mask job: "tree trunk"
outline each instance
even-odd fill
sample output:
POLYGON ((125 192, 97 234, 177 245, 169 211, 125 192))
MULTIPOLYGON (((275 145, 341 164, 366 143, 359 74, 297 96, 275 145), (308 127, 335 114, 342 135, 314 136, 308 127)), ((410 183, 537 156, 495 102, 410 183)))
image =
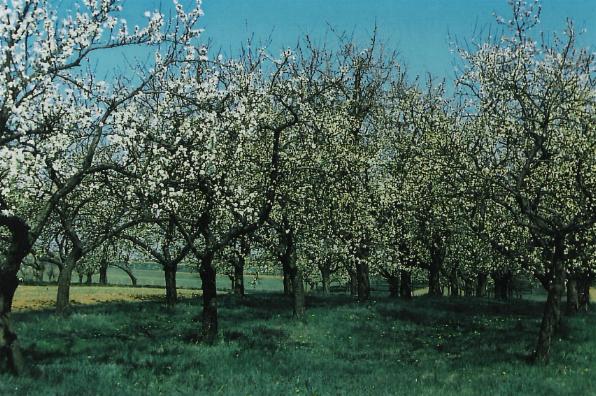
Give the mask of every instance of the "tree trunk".
POLYGON ((485 297, 486 295, 487 286, 488 282, 488 275, 484 273, 480 273, 477 277, 476 290, 476 297, 485 297))
POLYGON ((291 269, 291 274, 293 294, 293 313, 294 317, 298 319, 303 319, 305 312, 305 295, 303 277, 302 272, 295 264, 291 269))
POLYGON ((123 264, 123 265, 115 263, 112 265, 120 269, 126 273, 129 277, 131 281, 132 286, 135 287, 137 286, 137 279, 134 275, 131 269, 128 265, 123 264))
POLYGON ((471 297, 475 295, 475 282, 474 278, 470 278, 469 276, 465 278, 463 282, 464 284, 463 290, 465 298, 466 297, 471 297))
POLYGON ((288 296, 292 296, 293 294, 292 287, 292 283, 290 274, 290 270, 283 258, 279 258, 282 262, 283 280, 284 291, 284 295, 288 296))
POLYGON ((84 276, 82 273, 78 273, 79 285, 82 285, 83 284, 83 280, 84 276))
POLYGON ((505 272, 507 273, 501 274, 493 274, 493 277, 495 289, 495 299, 508 300, 512 298, 513 289, 512 286, 513 278, 513 274, 509 271, 505 272))
POLYGON ((218 333, 218 317, 217 302, 216 279, 216 272, 212 262, 213 260, 213 253, 205 253, 201 260, 200 275, 202 283, 203 301, 202 326, 202 340, 208 344, 212 344, 216 341, 218 333))
POLYGON ((358 285, 358 301, 363 302, 367 301, 370 297, 370 292, 369 269, 368 262, 363 260, 358 260, 356 264, 357 279, 358 285))
POLYGON ((244 278, 244 269, 245 261, 244 257, 239 257, 237 261, 234 264, 234 271, 233 284, 232 286, 234 295, 242 297, 245 295, 244 278))
POLYGON ((39 267, 35 273, 35 278, 36 282, 41 283, 43 282, 43 278, 45 269, 45 266, 42 265, 40 269, 39 267))
POLYGON ((444 259, 443 246, 443 242, 437 233, 432 236, 432 245, 430 249, 430 261, 428 281, 429 285, 428 296, 443 296, 443 289, 441 283, 440 275, 444 259))
POLYGON ((163 266, 164 272, 165 281, 166 297, 166 303, 168 307, 174 307, 178 300, 177 296, 177 292, 176 277, 177 269, 176 265, 168 264, 163 266))
POLYGON ((104 259, 101 263, 99 270, 99 283, 102 285, 107 285, 108 283, 107 273, 108 271, 108 261, 104 259))
POLYGON ((72 271, 67 265, 60 273, 58 277, 58 284, 56 306, 55 304, 56 313, 61 314, 65 313, 69 306, 70 302, 70 287, 72 271))
POLYGON ((63 270, 59 274, 58 279, 57 298, 55 307, 57 314, 64 314, 69 309, 70 303, 70 289, 72 273, 80 256, 80 252, 76 252, 73 249, 66 260, 63 270))
POLYGON ((24 361, 17 336, 12 326, 11 317, 11 311, 13 298, 18 285, 18 278, 16 272, 12 273, 1 272, 0 275, 0 361, 0 367, 6 362, 8 370, 15 375, 20 375, 24 369, 24 361))
POLYGON ((368 246, 368 241, 366 240, 361 242, 357 249, 356 254, 356 271, 358 286, 358 301, 363 302, 369 300, 370 296, 369 262, 368 262, 370 250, 368 246))
POLYGON ((436 258, 432 258, 429 270, 429 276, 428 280, 429 286, 428 294, 431 296, 442 296, 443 292, 440 281, 440 262, 436 258))
POLYGON ((352 268, 348 269, 348 271, 350 279, 348 286, 349 290, 352 297, 356 297, 357 296, 358 286, 358 282, 357 275, 356 271, 352 268))
POLYGON ((537 344, 534 355, 535 362, 547 362, 549 358, 552 341, 553 336, 560 323, 561 312, 560 311, 560 301, 564 286, 565 266, 563 260, 564 242, 562 237, 555 238, 555 246, 552 258, 552 268, 553 278, 549 288, 547 300, 545 304, 543 316, 538 338, 537 344))
POLYGON ((401 281, 400 288, 400 297, 404 299, 412 299, 413 295, 412 286, 412 277, 411 272, 406 271, 402 270, 400 274, 401 281))
POLYGON ((17 275, 22 263, 23 259, 30 253, 32 246, 30 238, 30 230, 26 223, 18 218, 2 218, 3 225, 7 227, 11 235, 11 239, 5 252, 5 261, 0 263, 0 371, 2 371, 5 361, 7 370, 16 375, 20 375, 24 370, 25 364, 16 333, 12 327, 11 314, 13 298, 19 283, 17 275))
POLYGON ((460 291, 459 278, 457 272, 458 271, 454 268, 450 271, 449 278, 449 286, 450 296, 453 297, 457 297, 460 295, 460 291))
POLYGON ((297 264, 296 250, 293 232, 289 226, 286 226, 285 229, 290 231, 281 234, 281 250, 283 253, 281 257, 282 261, 282 267, 287 268, 288 270, 291 286, 293 301, 293 313, 295 318, 299 319, 303 318, 305 311, 305 293, 303 275, 297 264))
POLYGON ((586 272, 579 276, 577 281, 578 285, 579 299, 579 307, 587 311, 589 309, 590 301, 590 290, 593 276, 590 272, 586 272))
POLYGON ((93 274, 94 273, 87 273, 86 276, 86 283, 87 285, 91 285, 93 282, 92 278, 93 274))
POLYGON ((389 296, 393 298, 399 297, 400 295, 400 276, 396 276, 392 275, 394 276, 387 276, 386 280, 387 280, 389 287, 389 296))
POLYGON ((328 267, 324 265, 320 267, 319 268, 321 273, 322 287, 322 291, 324 295, 329 295, 330 293, 330 272, 328 267))
POLYGON ((573 274, 568 277, 566 288, 567 295, 566 304, 566 312, 568 315, 572 315, 578 312, 579 308, 579 297, 577 285, 577 279, 573 274))

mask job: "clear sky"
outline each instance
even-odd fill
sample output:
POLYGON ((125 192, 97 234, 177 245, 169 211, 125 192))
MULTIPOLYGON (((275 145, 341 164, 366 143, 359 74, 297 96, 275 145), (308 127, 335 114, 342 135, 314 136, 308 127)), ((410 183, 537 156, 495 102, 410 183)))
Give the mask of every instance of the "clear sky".
MULTIPOLYGON (((292 47, 302 35, 307 34, 319 41, 324 40, 329 26, 338 31, 352 32, 358 41, 368 36, 376 23, 382 41, 388 46, 398 51, 400 60, 407 65, 411 75, 430 73, 435 77, 451 79, 454 75, 453 65, 457 57, 449 51, 453 47, 450 35, 462 41, 472 39, 481 31, 486 32, 490 25, 494 26, 494 12, 505 17, 509 16, 507 0, 280 0, 203 0, 205 15, 201 24, 205 31, 203 38, 212 40, 212 48, 219 49, 228 54, 233 54, 253 34, 256 42, 265 42, 271 40, 270 51, 276 53, 283 47, 292 47)), ((590 47, 596 52, 596 0, 542 0, 543 7, 541 29, 547 32, 562 31, 567 17, 572 18, 578 28, 587 29, 579 41, 581 45, 590 47)), ((130 24, 141 23, 144 10, 161 8, 164 12, 170 9, 170 0, 124 0, 124 17, 130 20, 130 24)), ((74 0, 48 0, 64 9, 74 0)), ((182 4, 192 4, 193 0, 182 0, 182 4)))

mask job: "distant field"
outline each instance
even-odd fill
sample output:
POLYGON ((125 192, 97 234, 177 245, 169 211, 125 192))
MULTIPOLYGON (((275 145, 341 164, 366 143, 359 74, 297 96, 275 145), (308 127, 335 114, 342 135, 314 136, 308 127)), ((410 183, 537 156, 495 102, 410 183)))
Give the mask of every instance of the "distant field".
MULTIPOLYGON (((109 302, 115 302, 138 301, 150 299, 154 299, 164 296, 164 290, 160 288, 134 287, 113 287, 91 286, 72 286, 70 292, 71 302, 74 306, 79 305, 85 305, 109 302)), ((34 310, 53 308, 56 300, 57 286, 52 285, 44 286, 29 286, 23 285, 18 288, 16 292, 13 304, 13 310, 17 312, 21 311, 34 310)), ((179 295, 183 297, 191 297, 200 295, 200 290, 178 289, 179 295)))
MULTIPOLYGON (((137 287, 132 287, 130 279, 124 271, 116 268, 109 268, 108 277, 109 286, 98 286, 99 279, 97 275, 93 277, 94 285, 79 285, 76 279, 70 289, 71 301, 73 305, 86 305, 106 302, 125 301, 134 301, 158 298, 164 296, 165 281, 162 270, 151 269, 145 270, 139 269, 132 271, 137 278, 137 287)), ((22 285, 17 289, 13 305, 15 311, 34 310, 52 308, 55 304, 58 286, 52 285, 31 286, 22 285)), ((259 275, 259 279, 255 282, 255 277, 248 274, 245 278, 245 285, 246 293, 269 291, 279 291, 283 290, 282 278, 277 276, 259 275)), ((201 281, 197 273, 181 272, 177 272, 177 280, 178 292, 181 297, 191 297, 200 295, 201 281)), ((220 292, 225 292, 231 290, 231 280, 226 276, 217 276, 217 287, 220 292)))
MULTIPOLYGON (((117 301, 134 301, 159 298, 163 296, 165 283, 163 273, 160 269, 134 269, 133 272, 137 279, 137 287, 130 287, 131 283, 129 276, 123 271, 117 268, 110 268, 108 272, 108 281, 110 286, 126 286, 120 287, 78 285, 76 279, 71 288, 71 298, 73 305, 79 304, 83 305, 117 301)), ((56 285, 32 286, 23 285, 18 288, 15 296, 14 307, 15 311, 44 309, 53 307, 56 299, 56 285)), ((282 277, 273 275, 260 275, 255 283, 255 275, 245 275, 245 286, 247 294, 263 292, 278 292, 283 290, 282 277)), ((182 297, 192 297, 200 294, 201 280, 196 272, 178 271, 177 276, 178 293, 182 297)), ((231 282, 228 276, 220 275, 217 279, 217 287, 220 292, 228 292, 231 288, 231 282)), ((376 291, 375 295, 386 295, 388 291, 386 283, 379 279, 374 279, 372 285, 376 291)), ((523 295, 525 300, 542 301, 546 298, 543 289, 536 289, 530 294, 523 295)), ((421 296, 427 294, 428 288, 415 288, 413 296, 421 296)), ((591 291, 592 300, 596 302, 596 290, 594 287, 591 291)), ((92 278, 95 285, 100 281, 97 275, 92 278)), ((338 284, 334 284, 336 288, 342 289, 338 284)))
MULTIPOLYGON (((279 291, 283 290, 282 278, 278 276, 260 275, 258 281, 254 282, 255 277, 252 275, 245 275, 245 287, 248 291, 252 290, 267 291, 279 291)), ((137 278, 138 286, 165 286, 165 283, 163 271, 156 269, 134 269, 133 273, 137 278)), ((198 273, 178 271, 177 276, 177 285, 180 288, 197 289, 201 288, 201 281, 198 273)), ((115 285, 131 285, 131 281, 128 275, 123 271, 117 268, 110 268, 108 271, 108 283, 115 285)), ((217 286, 219 290, 231 290, 231 282, 229 277, 221 275, 217 277, 217 286)), ((99 275, 95 275, 92 280, 96 283, 99 283, 99 275)))

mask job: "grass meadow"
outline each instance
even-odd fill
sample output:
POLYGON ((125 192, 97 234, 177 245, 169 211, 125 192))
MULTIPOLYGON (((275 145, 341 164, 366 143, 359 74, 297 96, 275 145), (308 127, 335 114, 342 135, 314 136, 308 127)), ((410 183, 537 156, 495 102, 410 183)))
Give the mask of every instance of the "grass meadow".
POLYGON ((90 296, 99 289, 121 293, 122 299, 102 302, 98 296, 90 305, 76 304, 70 317, 60 318, 42 306, 18 309, 13 316, 30 365, 23 377, 0 376, 0 395, 203 395, 531 395, 596 395, 596 314, 595 310, 567 319, 554 345, 551 365, 532 366, 525 360, 534 344, 542 310, 541 302, 525 300, 502 302, 487 299, 418 297, 411 301, 395 300, 382 296, 362 305, 342 293, 326 297, 311 294, 307 301, 307 318, 303 321, 292 320, 290 301, 280 293, 255 291, 242 299, 229 295, 220 296, 220 341, 213 346, 198 344, 192 340, 199 327, 200 300, 194 291, 181 292, 181 301, 175 309, 166 309, 161 294, 136 294, 142 288, 88 287, 90 296))

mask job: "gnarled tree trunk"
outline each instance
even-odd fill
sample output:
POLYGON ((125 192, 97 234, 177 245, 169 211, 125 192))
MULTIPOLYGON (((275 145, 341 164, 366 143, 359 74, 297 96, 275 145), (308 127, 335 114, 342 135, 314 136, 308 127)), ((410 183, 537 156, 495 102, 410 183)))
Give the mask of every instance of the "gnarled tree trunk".
POLYGON ((26 223, 19 218, 3 217, 0 224, 8 229, 11 235, 11 239, 8 244, 5 255, 5 261, 0 263, 0 368, 6 363, 7 370, 16 375, 22 374, 25 364, 16 333, 12 325, 11 314, 13 298, 19 283, 17 275, 23 260, 31 252, 30 230, 26 223))
POLYGON ((16 273, 12 273, 0 272, 0 363, 0 367, 5 361, 9 371, 17 375, 22 373, 25 365, 24 361, 16 334, 12 326, 11 315, 12 301, 18 285, 18 278, 16 273))

